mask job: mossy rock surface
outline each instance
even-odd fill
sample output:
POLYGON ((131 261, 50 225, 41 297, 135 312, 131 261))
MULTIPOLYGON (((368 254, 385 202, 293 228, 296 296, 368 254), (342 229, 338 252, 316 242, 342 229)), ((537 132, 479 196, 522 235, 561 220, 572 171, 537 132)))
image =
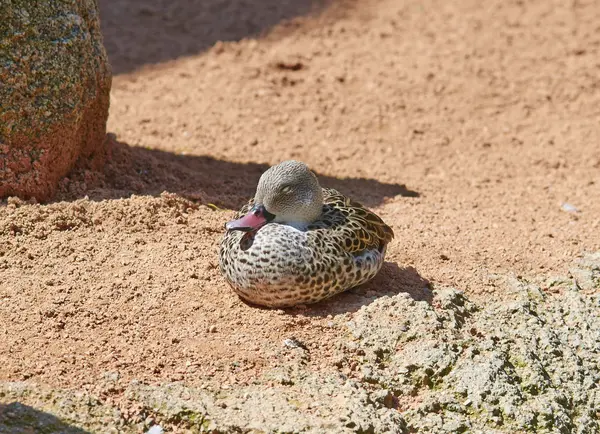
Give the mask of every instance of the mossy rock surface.
POLYGON ((0 198, 13 195, 25 198, 34 197, 41 201, 50 199, 55 191, 59 180, 69 172, 80 158, 99 163, 103 161, 110 88, 112 77, 100 30, 100 21, 96 1, 92 0, 1 0, 0 5, 0 117, 0 198))

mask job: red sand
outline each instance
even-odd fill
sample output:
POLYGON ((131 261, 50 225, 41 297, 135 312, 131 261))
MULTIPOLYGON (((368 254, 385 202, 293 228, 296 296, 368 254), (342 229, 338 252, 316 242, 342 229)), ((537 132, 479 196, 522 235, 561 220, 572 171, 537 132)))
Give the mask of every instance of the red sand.
MULTIPOLYGON (((503 297, 494 274, 514 272, 526 278, 565 273, 570 262, 583 252, 600 250, 600 7, 594 2, 382 1, 342 2, 275 27, 269 35, 212 46, 217 36, 230 37, 225 23, 220 32, 200 32, 202 21, 211 29, 219 27, 208 7, 177 2, 170 10, 163 0, 147 1, 147 10, 123 0, 100 1, 107 45, 115 71, 108 129, 118 137, 111 144, 111 161, 102 173, 79 171, 63 181, 58 203, 31 206, 11 199, 0 211, 0 380, 30 380, 67 387, 92 388, 105 371, 119 371, 123 383, 134 378, 153 383, 179 379, 191 385, 249 382, 264 367, 280 364, 282 340, 294 335, 310 348, 314 369, 333 369, 330 320, 334 315, 348 315, 382 295, 408 291, 414 298, 429 300, 431 287, 453 285, 476 297, 503 297), (274 311, 247 306, 229 289, 219 272, 217 252, 224 224, 252 192, 263 169, 289 157, 307 162, 323 181, 373 208, 396 232, 384 271, 371 283, 304 310, 274 311), (561 210, 563 201, 573 205, 579 212, 561 210)), ((222 19, 229 9, 252 30, 261 12, 232 9, 233 2, 214 2, 222 19)), ((283 3, 269 17, 285 16, 293 2, 283 3)))

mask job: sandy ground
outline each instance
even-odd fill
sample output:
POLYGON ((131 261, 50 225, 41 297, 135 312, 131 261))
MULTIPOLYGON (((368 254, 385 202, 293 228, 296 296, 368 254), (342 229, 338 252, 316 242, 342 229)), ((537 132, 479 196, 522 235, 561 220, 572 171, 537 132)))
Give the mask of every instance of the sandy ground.
POLYGON ((117 396, 120 389, 95 390, 106 372, 118 372, 123 385, 134 378, 150 384, 176 380, 194 386, 249 384, 263 370, 285 362, 281 341, 294 335, 312 350, 309 363, 316 370, 333 370, 330 321, 338 315, 351 319, 357 310, 382 295, 407 292, 415 299, 428 301, 435 286, 454 286, 481 300, 504 296, 493 276, 512 272, 525 278, 564 273, 574 257, 600 249, 600 11, 596 1, 494 1, 373 0, 356 2, 260 1, 165 1, 99 0, 105 41, 115 74, 109 123, 111 159, 102 174, 81 168, 63 182, 55 203, 40 205, 9 199, 0 205, 0 380, 28 380, 56 387, 84 389, 117 396), (217 251, 224 224, 253 192, 257 179, 267 166, 289 158, 304 160, 318 173, 323 185, 335 187, 376 210, 396 231, 384 270, 370 283, 305 310, 273 311, 247 306, 229 289, 217 268, 217 251))

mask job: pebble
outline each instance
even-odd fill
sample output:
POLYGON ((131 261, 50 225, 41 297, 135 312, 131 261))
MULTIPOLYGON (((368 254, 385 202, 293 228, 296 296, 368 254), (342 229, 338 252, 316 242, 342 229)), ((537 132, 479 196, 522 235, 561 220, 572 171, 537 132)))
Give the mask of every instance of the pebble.
POLYGON ((211 325, 210 327, 209 325, 208 332, 212 333, 216 333, 217 332, 217 328, 216 325, 211 325))
POLYGON ((119 380, 120 376, 119 372, 107 371, 102 374, 104 379, 108 381, 115 382, 119 380))
POLYGON ((580 210, 573 205, 566 202, 563 202, 561 205, 561 209, 564 211, 574 213, 580 212, 578 211, 580 210))
POLYGON ((164 429, 159 425, 154 425, 148 430, 146 434, 162 434, 164 433, 164 429))
POLYGON ((294 337, 293 337, 286 339, 282 342, 284 347, 293 348, 299 348, 306 349, 305 345, 294 337))

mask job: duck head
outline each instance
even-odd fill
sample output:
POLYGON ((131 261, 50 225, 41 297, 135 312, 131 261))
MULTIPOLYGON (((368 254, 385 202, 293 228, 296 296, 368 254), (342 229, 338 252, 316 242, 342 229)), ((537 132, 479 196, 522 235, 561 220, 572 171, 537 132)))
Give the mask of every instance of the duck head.
POLYGON ((319 184, 316 176, 304 163, 292 160, 288 160, 269 168, 260 178, 254 198, 254 204, 247 214, 239 219, 231 221, 226 224, 226 230, 255 231, 269 222, 275 222, 292 226, 302 229, 319 218, 322 212, 323 200, 322 188, 319 184))

